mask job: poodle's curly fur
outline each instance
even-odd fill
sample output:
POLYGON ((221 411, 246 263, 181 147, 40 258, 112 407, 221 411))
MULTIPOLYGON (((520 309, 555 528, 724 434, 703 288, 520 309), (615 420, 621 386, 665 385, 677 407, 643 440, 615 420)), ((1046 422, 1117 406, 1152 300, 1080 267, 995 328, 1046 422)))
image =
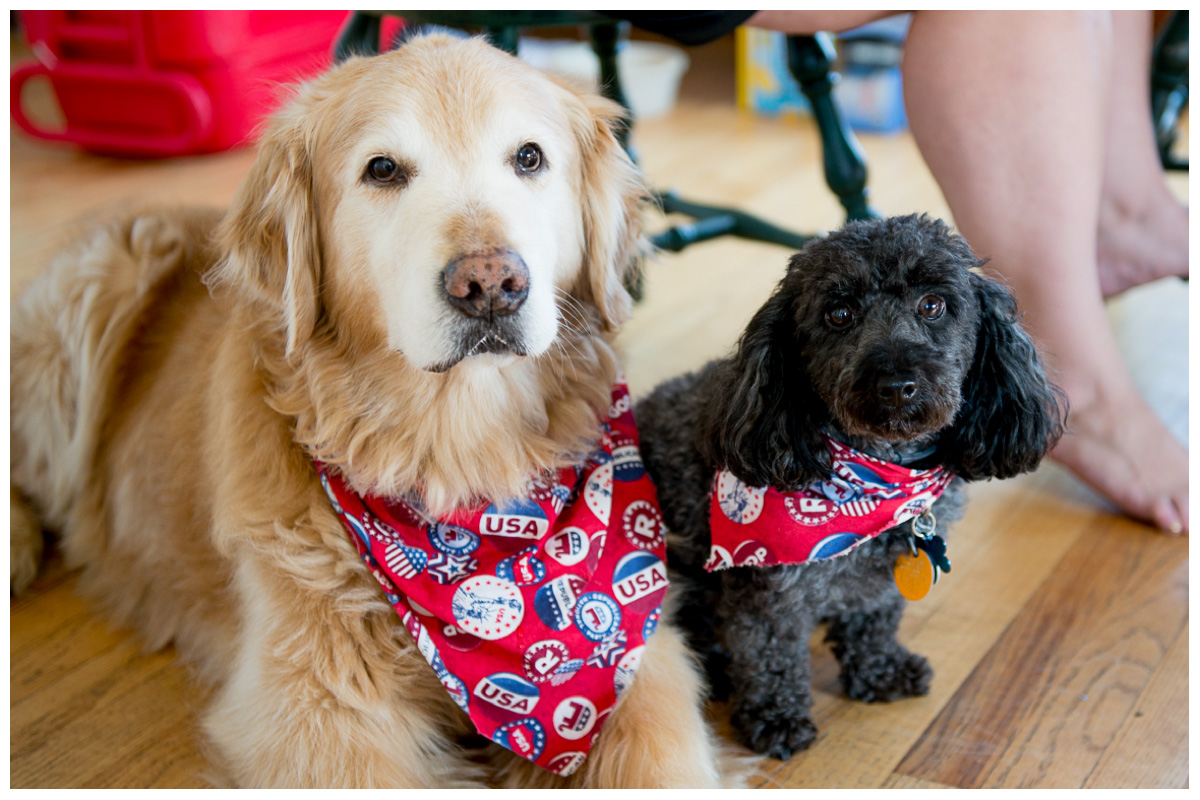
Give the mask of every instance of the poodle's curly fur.
POLYGON ((883 533, 842 557, 790 566, 738 567, 707 574, 703 568, 709 554, 709 494, 717 468, 726 468, 745 484, 791 490, 831 476, 825 434, 886 460, 902 462, 935 446, 921 466, 944 465, 958 476, 933 507, 940 535, 964 513, 965 481, 1012 476, 1035 468, 1063 432, 1065 397, 1047 379, 1032 341, 1020 326, 1013 297, 1004 286, 978 272, 983 263, 939 220, 914 216, 853 222, 795 254, 778 288, 750 322, 733 356, 665 383, 637 405, 644 461, 659 488, 663 512, 673 536, 669 541, 681 615, 692 645, 704 660, 715 695, 730 697, 733 727, 741 741, 756 752, 782 758, 809 746, 817 734, 811 716, 808 644, 815 627, 823 622, 841 669, 841 683, 849 697, 871 703, 927 693, 932 672, 924 657, 908 652, 895 638, 905 603, 892 577, 896 558, 908 548, 908 524, 883 533), (912 396, 899 403, 882 388, 900 377, 912 396))

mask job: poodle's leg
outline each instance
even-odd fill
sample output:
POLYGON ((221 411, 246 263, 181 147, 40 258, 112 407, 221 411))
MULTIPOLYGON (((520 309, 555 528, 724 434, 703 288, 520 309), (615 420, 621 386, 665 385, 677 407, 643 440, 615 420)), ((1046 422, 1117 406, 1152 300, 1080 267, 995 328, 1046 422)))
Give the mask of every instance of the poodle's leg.
POLYGON ((700 661, 708 681, 708 696, 718 701, 727 701, 731 691, 728 677, 729 655, 720 642, 714 612, 720 593, 719 576, 683 577, 672 573, 672 592, 679 606, 674 619, 685 635, 687 645, 700 661))
POLYGON ((885 702, 904 697, 928 694, 932 671, 924 657, 911 653, 896 641, 896 633, 906 602, 898 597, 881 608, 863 613, 847 614, 831 619, 826 638, 841 666, 840 681, 849 698, 866 702, 885 702))
POLYGON ((277 576, 243 565, 237 577, 244 610, 236 663, 203 723, 234 783, 243 787, 376 787, 403 788, 465 786, 476 776, 451 740, 444 708, 450 700, 396 619, 394 611, 371 596, 376 587, 359 586, 336 593, 339 603, 303 590, 282 594, 272 590, 301 588, 280 583, 277 576))
POLYGON ((729 679, 731 684, 731 721, 739 740, 755 752, 784 760, 811 745, 817 733, 811 714, 809 639, 817 621, 806 608, 802 593, 779 585, 780 571, 739 570, 747 574, 729 578, 720 605, 724 641, 730 653, 729 679))

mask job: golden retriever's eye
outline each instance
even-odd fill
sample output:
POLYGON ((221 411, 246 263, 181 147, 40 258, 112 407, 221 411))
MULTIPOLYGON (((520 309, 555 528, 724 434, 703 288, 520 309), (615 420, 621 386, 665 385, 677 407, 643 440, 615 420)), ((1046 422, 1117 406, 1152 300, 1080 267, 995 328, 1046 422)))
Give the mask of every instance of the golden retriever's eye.
POLYGON ((387 156, 380 156, 372 159, 367 165, 366 176, 371 181, 382 184, 404 182, 405 172, 397 162, 387 156))
POLYGON ((530 142, 525 144, 517 151, 514 161, 519 174, 530 175, 536 174, 542 169, 544 161, 541 148, 535 143, 530 142))
POLYGON ((918 302, 917 309, 917 313, 923 318, 929 321, 935 320, 941 317, 945 310, 945 303, 943 299, 935 295, 926 295, 918 302))
POLYGON ((843 330, 848 328, 855 322, 855 316, 853 311, 847 306, 839 306, 826 311, 825 316, 826 323, 834 330, 843 330))

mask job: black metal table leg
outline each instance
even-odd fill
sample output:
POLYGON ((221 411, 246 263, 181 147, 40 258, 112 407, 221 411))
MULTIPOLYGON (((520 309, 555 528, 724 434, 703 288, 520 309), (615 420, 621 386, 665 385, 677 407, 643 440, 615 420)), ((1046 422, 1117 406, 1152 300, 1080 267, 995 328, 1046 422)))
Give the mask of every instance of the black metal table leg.
POLYGON ((604 96, 616 102, 626 110, 627 117, 614 132, 620 144, 636 163, 636 158, 630 147, 629 138, 629 126, 632 119, 632 112, 621 83, 617 62, 618 53, 628 35, 629 23, 625 22, 595 23, 588 28, 592 48, 598 59, 599 65, 600 91, 604 96))
POLYGON ((340 32, 333 48, 333 61, 339 63, 354 55, 371 55, 379 52, 381 23, 380 17, 376 15, 355 11, 347 21, 340 32))
POLYGON ((485 35, 494 46, 512 55, 517 55, 519 40, 519 28, 508 26, 490 26, 483 28, 485 35))
POLYGON ((1154 46, 1151 65, 1151 104, 1157 144, 1162 164, 1169 169, 1188 169, 1188 161, 1174 157, 1171 152, 1177 136, 1177 127, 1181 111, 1188 102, 1189 28, 1187 10, 1174 12, 1154 46))
POLYGON ((671 191, 656 194, 655 199, 664 213, 679 213, 693 218, 696 222, 680 224, 652 236, 651 240, 656 247, 673 252, 679 252, 689 245, 724 235, 733 235, 742 238, 775 244, 799 250, 811 237, 781 228, 737 209, 703 205, 683 200, 671 191))
POLYGON ((839 75, 832 70, 834 50, 827 34, 819 33, 813 36, 787 36, 788 66, 810 103, 822 140, 826 181, 846 210, 849 219, 863 219, 879 216, 867 203, 867 176, 865 160, 861 147, 850 128, 843 120, 832 95, 832 88, 839 75))

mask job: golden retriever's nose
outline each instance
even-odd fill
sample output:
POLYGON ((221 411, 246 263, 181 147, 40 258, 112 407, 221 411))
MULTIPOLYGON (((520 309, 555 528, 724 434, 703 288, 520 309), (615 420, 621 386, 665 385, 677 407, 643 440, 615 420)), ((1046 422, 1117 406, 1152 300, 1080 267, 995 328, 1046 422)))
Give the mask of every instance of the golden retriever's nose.
POLYGON ((449 302, 469 317, 489 319, 514 314, 521 306, 529 293, 529 271, 521 257, 507 248, 463 255, 450 261, 443 271, 444 286, 449 302))

